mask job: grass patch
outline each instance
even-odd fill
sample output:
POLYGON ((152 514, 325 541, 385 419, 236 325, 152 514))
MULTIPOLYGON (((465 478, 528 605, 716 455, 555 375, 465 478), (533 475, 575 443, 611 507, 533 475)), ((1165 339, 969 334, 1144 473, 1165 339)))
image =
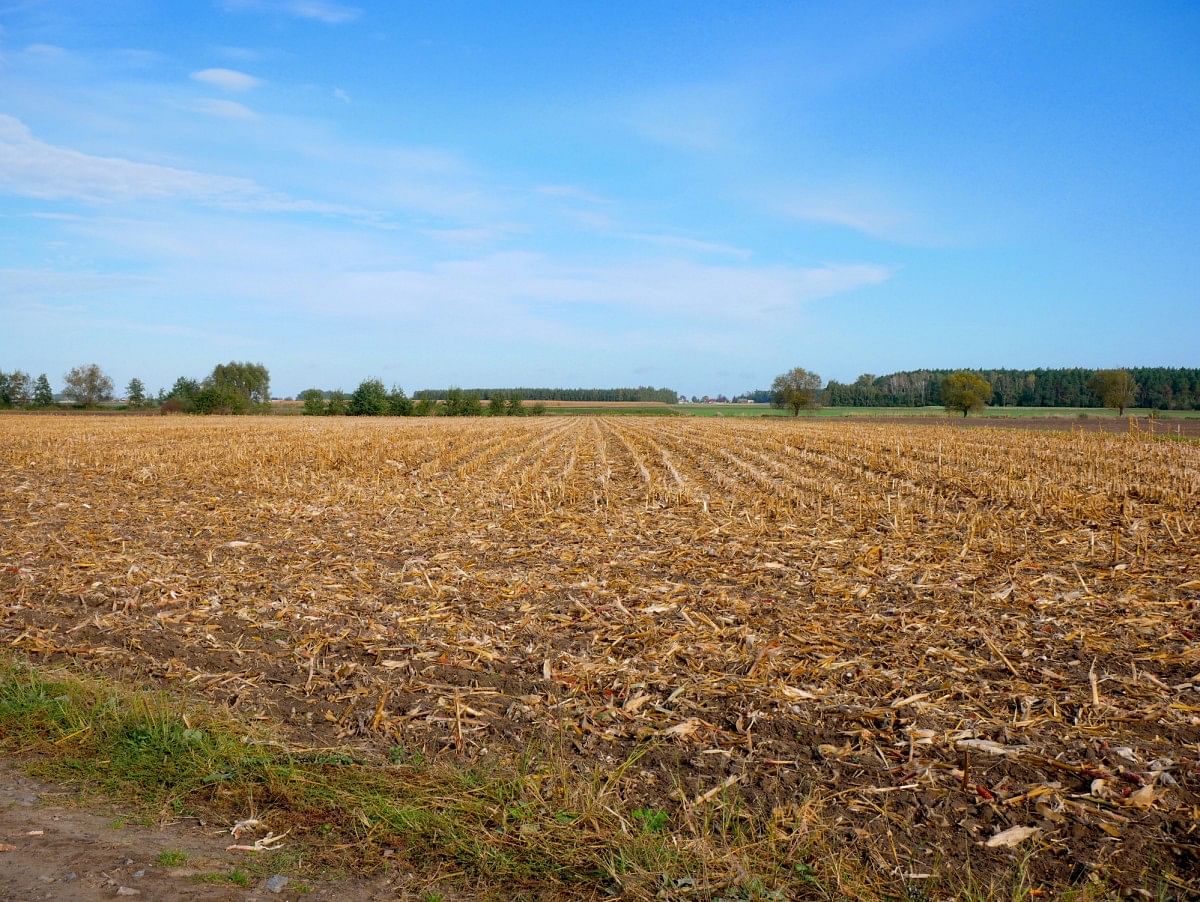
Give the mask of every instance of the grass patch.
MULTIPOLYGON (((240 724, 198 712, 161 693, 134 692, 56 672, 16 665, 0 668, 0 750, 39 776, 109 795, 141 811, 203 814, 207 819, 230 821, 255 813, 276 832, 288 831, 308 847, 304 859, 315 867, 369 869, 386 861, 384 853, 430 873, 455 873, 482 896, 511 897, 516 887, 540 897, 602 893, 647 896, 672 887, 702 888, 740 898, 762 897, 756 886, 795 899, 792 889, 806 886, 791 864, 799 850, 790 838, 737 821, 731 829, 708 819, 690 831, 676 827, 668 812, 627 802, 611 772, 589 779, 549 759, 473 768, 396 753, 373 763, 351 754, 291 752, 240 724)), ((208 880, 245 886, 247 870, 206 875, 208 880)), ((158 864, 174 867, 187 859, 181 852, 162 852, 158 864)))
MULTIPOLYGON (((720 898, 741 900, 906 898, 907 888, 886 870, 864 864, 864 849, 845 846, 815 800, 806 800, 791 819, 756 817, 735 801, 665 810, 625 797, 622 779, 641 754, 593 776, 573 772, 552 756, 476 768, 394 752, 373 762, 352 754, 294 752, 235 721, 200 712, 165 694, 135 691, 23 665, 0 666, 0 751, 32 773, 117 799, 142 813, 188 813, 230 823, 253 812, 276 832, 291 831, 292 849, 233 869, 198 876, 200 881, 247 887, 268 872, 365 873, 390 861, 438 880, 452 879, 477 898, 720 898)), ((944 898, 978 898, 981 885, 955 876, 928 884, 944 898)), ((172 868, 188 861, 183 851, 163 851, 155 863, 172 868)))

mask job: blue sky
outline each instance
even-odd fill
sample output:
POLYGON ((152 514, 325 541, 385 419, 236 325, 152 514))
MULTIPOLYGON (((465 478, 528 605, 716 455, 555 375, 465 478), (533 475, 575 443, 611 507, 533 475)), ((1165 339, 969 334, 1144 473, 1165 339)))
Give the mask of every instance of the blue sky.
POLYGON ((369 375, 410 388, 447 385, 664 385, 690 393, 741 392, 799 364, 834 379, 922 366, 1200 365, 1200 4, 1144 2, 768 3, 357 3, 328 0, 0 2, 0 368, 48 373, 56 386, 71 365, 96 360, 121 384, 137 374, 153 389, 234 358, 266 362, 278 395, 313 386, 350 388, 369 375))

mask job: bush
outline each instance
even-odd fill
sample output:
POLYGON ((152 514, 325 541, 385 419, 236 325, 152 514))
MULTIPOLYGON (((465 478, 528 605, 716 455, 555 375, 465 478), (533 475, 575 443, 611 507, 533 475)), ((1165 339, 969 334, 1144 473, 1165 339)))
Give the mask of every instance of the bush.
POLYGON ((196 394, 193 404, 193 411, 200 414, 244 414, 249 412, 251 405, 250 398, 232 385, 208 384, 196 394))
POLYGON ((388 396, 388 414, 395 416, 410 416, 413 412, 413 406, 411 401, 401 387, 394 386, 388 396))
POLYGON ((343 415, 347 414, 347 402, 345 393, 339 389, 330 392, 328 402, 325 408, 325 414, 330 416, 343 415))
POLYGON ((352 394, 346 414, 353 416, 381 416, 387 414, 390 406, 388 394, 382 382, 377 379, 369 379, 363 381, 352 394))
POLYGON ((315 416, 323 415, 325 411, 325 406, 324 393, 319 389, 311 388, 302 391, 297 398, 303 402, 302 415, 315 416))

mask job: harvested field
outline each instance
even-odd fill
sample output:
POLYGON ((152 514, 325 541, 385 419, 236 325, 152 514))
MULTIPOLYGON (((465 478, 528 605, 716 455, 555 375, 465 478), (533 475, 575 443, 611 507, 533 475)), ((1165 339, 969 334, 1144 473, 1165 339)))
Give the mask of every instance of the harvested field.
POLYGON ((555 417, 527 420, 69 418, 0 418, 0 642, 20 655, 174 690, 282 724, 295 743, 354 746, 384 755, 394 746, 474 760, 552 747, 578 770, 611 769, 645 751, 626 772, 622 799, 691 822, 702 809, 765 822, 800 842, 821 831, 887 886, 1026 872, 1030 884, 1060 892, 1070 885, 1200 894, 1200 444, 1136 436, 860 422, 555 417))

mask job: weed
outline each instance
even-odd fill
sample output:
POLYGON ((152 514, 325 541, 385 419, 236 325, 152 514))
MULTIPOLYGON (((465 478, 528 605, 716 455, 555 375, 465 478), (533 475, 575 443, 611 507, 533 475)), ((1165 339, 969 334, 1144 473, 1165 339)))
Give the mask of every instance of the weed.
POLYGON ((155 862, 158 866, 165 867, 177 867, 186 863, 188 859, 188 855, 182 851, 176 851, 168 850, 162 852, 156 857, 155 862))
POLYGON ((670 818, 666 811, 652 808, 638 808, 631 811, 631 817, 640 824, 643 832, 648 834, 661 833, 667 829, 670 818))

